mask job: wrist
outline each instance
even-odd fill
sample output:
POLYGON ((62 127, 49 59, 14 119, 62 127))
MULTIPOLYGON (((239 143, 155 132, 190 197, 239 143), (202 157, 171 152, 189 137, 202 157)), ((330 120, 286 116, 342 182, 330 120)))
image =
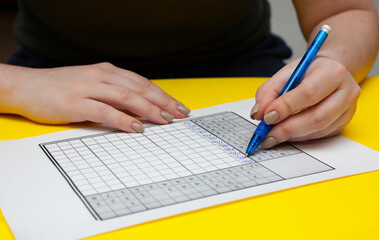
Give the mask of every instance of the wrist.
POLYGON ((0 113, 4 113, 19 114, 20 108, 20 103, 25 94, 26 90, 27 89, 23 89, 23 82, 28 78, 29 70, 28 68, 21 67, 8 65, 4 64, 0 64, 0 113))

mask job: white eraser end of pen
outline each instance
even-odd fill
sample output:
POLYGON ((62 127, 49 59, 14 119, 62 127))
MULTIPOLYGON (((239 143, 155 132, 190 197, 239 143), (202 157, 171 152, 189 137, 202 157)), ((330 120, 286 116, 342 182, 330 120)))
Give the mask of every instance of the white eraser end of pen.
POLYGON ((329 34, 332 28, 328 25, 323 25, 322 27, 322 31, 323 30, 325 31, 329 34))

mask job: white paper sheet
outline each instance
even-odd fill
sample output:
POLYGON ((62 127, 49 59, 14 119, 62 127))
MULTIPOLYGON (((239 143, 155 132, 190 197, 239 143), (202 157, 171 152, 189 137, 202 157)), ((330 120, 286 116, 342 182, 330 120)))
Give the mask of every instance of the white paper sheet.
MULTIPOLYGON (((58 171, 59 161, 54 164, 41 149, 39 144, 103 133, 105 128, 78 129, 60 132, 24 139, 0 142, 0 207, 16 239, 74 239, 86 237, 148 221, 222 203, 325 180, 379 169, 379 153, 364 146, 340 136, 293 145, 302 151, 299 155, 290 155, 268 161, 257 161, 261 165, 279 175, 282 179, 277 179, 273 176, 266 176, 266 180, 272 177, 272 181, 223 193, 212 194, 174 204, 165 204, 165 200, 159 201, 161 207, 152 205, 151 209, 133 213, 122 213, 117 210, 112 211, 113 215, 106 215, 97 214, 100 208, 91 211, 91 204, 86 203, 85 197, 95 193, 108 193, 113 191, 122 191, 122 183, 129 188, 138 187, 138 184, 150 184, 155 181, 159 181, 161 176, 153 173, 145 173, 150 177, 131 180, 124 173, 116 174, 117 180, 107 175, 114 185, 105 186, 100 183, 91 183, 92 188, 82 188, 77 186, 82 181, 81 176, 64 177, 65 171, 69 172, 72 167, 71 163, 62 163, 62 171, 58 171)), ((219 155, 224 154, 225 163, 218 163, 211 166, 204 163, 200 169, 185 165, 186 169, 175 168, 175 162, 171 167, 179 170, 176 174, 167 174, 168 180, 177 179, 206 171, 214 171, 214 167, 220 164, 229 164, 230 170, 239 161, 234 149, 225 146, 224 141, 215 141, 212 145, 219 144, 217 149, 212 149, 219 155)), ((199 116, 226 111, 232 111, 247 119, 253 100, 251 99, 238 102, 225 104, 191 112, 191 117, 199 116)), ((107 163, 109 170, 113 171, 111 165, 116 163, 107 162, 105 157, 101 164, 107 163)), ((245 159, 239 159, 248 166, 250 162, 245 159)), ((197 196, 194 192, 189 194, 189 196, 197 196)), ((166 154, 162 160, 167 161, 166 154)), ((78 150, 84 148, 78 145, 78 150)), ((83 170, 87 163, 83 163, 83 170)))

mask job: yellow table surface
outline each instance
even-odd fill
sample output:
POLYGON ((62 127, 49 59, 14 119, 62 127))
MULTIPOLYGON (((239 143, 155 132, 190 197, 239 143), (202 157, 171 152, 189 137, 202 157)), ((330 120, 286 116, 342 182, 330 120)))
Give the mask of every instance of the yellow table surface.
MULTIPOLYGON (((150 222, 103 234, 89 238, 93 240, 108 239, 239 239, 379 239, 379 171, 367 173, 318 183, 241 200, 187 213, 150 222)), ((155 83, 192 109, 196 109, 233 101, 241 100, 253 97, 256 90, 266 79, 262 78, 215 78, 208 79, 154 80, 155 83)), ((372 77, 365 80, 361 85, 362 91, 356 114, 351 122, 341 134, 346 137, 373 149, 379 152, 379 129, 377 125, 379 117, 379 77, 372 77)), ((80 127, 90 126, 91 124, 75 124, 59 126, 50 126, 33 123, 20 117, 3 114, 0 118, 0 140, 8 140, 38 135, 80 127)), ((3 217, 0 212, 0 239, 5 240, 14 238, 3 217)))

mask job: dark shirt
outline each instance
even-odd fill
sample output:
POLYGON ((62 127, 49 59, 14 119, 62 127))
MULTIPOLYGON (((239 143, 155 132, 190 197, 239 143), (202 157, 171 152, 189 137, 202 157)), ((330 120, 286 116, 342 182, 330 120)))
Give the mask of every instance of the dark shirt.
POLYGON ((214 58, 223 58, 252 48, 269 33, 269 21, 270 13, 269 6, 266 0, 137 0, 109 0, 105 1, 93 0, 18 0, 20 11, 15 24, 15 33, 21 46, 36 53, 67 65, 96 63, 102 61, 107 61, 120 65, 135 68, 168 66, 173 67, 214 58))

